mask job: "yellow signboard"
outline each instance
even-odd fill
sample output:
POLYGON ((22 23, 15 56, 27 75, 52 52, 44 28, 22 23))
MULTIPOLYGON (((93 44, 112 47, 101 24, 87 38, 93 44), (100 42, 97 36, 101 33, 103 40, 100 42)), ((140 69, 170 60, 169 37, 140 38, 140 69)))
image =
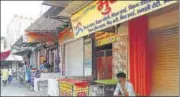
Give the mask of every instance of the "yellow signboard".
POLYGON ((116 36, 112 36, 98 41, 97 40, 96 46, 100 46, 111 43, 116 41, 116 36))
POLYGON ((96 33, 95 34, 96 46, 100 46, 114 42, 117 40, 116 34, 114 33, 102 32, 98 32, 96 33))
POLYGON ((60 82, 60 96, 72 96, 73 94, 72 89, 73 85, 67 82, 60 82))
POLYGON ((75 38, 78 38, 94 32, 96 32, 111 26, 124 22, 137 17, 159 9, 170 5, 178 2, 178 0, 145 0, 129 1, 123 0, 125 1, 113 0, 96 0, 98 1, 94 1, 93 3, 79 11, 76 14, 72 15, 71 20, 72 25, 75 38))

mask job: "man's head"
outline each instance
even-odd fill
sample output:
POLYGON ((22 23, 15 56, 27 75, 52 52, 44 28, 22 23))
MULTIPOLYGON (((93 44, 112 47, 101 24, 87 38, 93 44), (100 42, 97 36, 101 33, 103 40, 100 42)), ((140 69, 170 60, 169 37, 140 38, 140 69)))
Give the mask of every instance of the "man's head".
POLYGON ((44 60, 43 63, 46 63, 46 60, 44 60))
POLYGON ((127 81, 126 80, 126 74, 124 72, 120 72, 116 74, 116 76, 121 84, 122 81, 123 82, 127 81))

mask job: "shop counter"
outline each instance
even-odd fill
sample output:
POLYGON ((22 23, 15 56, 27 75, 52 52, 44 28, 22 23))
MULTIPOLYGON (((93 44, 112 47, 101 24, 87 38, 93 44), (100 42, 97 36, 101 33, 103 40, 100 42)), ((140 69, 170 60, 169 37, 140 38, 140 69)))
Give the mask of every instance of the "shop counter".
POLYGON ((48 79, 48 95, 51 96, 59 96, 59 86, 58 79, 56 78, 52 78, 48 79))
POLYGON ((114 91, 116 87, 116 84, 119 82, 115 79, 111 79, 107 80, 99 80, 95 81, 96 83, 97 84, 90 85, 89 88, 89 96, 113 96, 114 91))
POLYGON ((35 92, 39 92, 39 87, 40 89, 39 83, 42 82, 48 82, 48 79, 50 78, 34 78, 34 90, 35 92))

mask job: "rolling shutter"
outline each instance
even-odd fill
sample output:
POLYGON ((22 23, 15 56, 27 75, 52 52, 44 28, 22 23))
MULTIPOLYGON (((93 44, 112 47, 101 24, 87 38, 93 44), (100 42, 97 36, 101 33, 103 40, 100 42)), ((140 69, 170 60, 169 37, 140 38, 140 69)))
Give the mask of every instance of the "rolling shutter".
POLYGON ((81 38, 72 42, 70 42, 66 44, 65 45, 65 75, 68 76, 83 76, 83 38, 81 38))
POLYGON ((154 96, 178 96, 179 92, 179 69, 178 65, 179 49, 179 33, 178 28, 174 27, 175 28, 171 28, 164 30, 157 30, 149 33, 149 38, 152 48, 152 54, 153 58, 152 63, 152 84, 151 91, 152 89, 151 95, 154 96))

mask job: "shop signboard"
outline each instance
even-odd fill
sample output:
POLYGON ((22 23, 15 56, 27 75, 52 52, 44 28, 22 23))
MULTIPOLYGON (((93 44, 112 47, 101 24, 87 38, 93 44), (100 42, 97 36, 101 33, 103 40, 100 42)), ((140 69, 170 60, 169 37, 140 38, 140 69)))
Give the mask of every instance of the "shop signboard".
POLYGON ((159 9, 173 4, 179 2, 178 0, 139 0, 129 1, 123 0, 125 1, 113 0, 98 0, 96 1, 95 1, 91 4, 71 16, 70 20, 71 20, 73 30, 75 39, 76 38, 79 38, 84 36, 101 30, 120 23, 124 22, 129 20, 143 15, 159 9))
POLYGON ((79 87, 75 85, 74 88, 74 96, 88 96, 88 86, 84 87, 79 87))
POLYGON ((117 37, 115 33, 101 32, 97 32, 95 35, 96 42, 96 46, 100 46, 114 42, 117 40, 117 37))
POLYGON ((60 96, 88 96, 88 83, 85 81, 80 81, 69 79, 64 79, 60 80, 60 96))
POLYGON ((60 96, 72 96, 73 92, 72 94, 72 89, 73 85, 67 82, 63 81, 61 82, 60 83, 60 96))

